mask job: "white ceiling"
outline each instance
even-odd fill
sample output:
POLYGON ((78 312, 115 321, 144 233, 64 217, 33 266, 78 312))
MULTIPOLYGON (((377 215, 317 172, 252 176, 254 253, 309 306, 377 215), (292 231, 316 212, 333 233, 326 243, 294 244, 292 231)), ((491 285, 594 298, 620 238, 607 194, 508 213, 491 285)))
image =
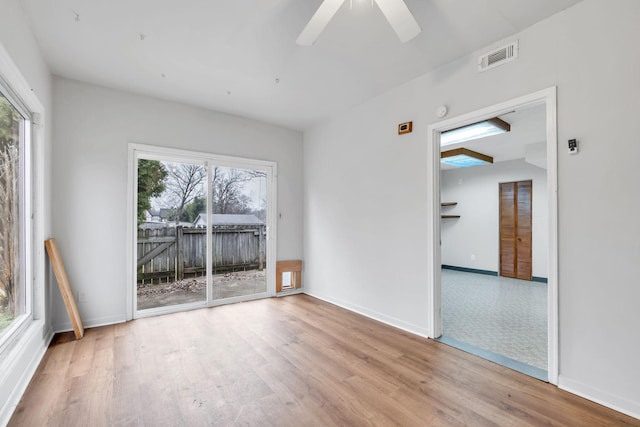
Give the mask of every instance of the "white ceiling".
MULTIPOLYGON (((527 146, 533 147, 539 145, 546 145, 546 108, 544 104, 518 108, 516 111, 498 116, 512 126, 510 132, 456 144, 449 145, 442 147, 442 151, 463 147, 493 157, 494 163, 511 160, 526 158, 527 146)), ((457 169, 441 163, 441 170, 457 169)))
POLYGON ((354 0, 352 10, 347 0, 312 47, 297 46, 295 40, 322 0, 24 0, 25 9, 53 74, 88 82, 190 104, 302 130, 374 96, 444 64, 519 31, 574 4, 580 0, 404 0, 424 31, 414 39, 402 45, 378 8, 368 0, 354 0))

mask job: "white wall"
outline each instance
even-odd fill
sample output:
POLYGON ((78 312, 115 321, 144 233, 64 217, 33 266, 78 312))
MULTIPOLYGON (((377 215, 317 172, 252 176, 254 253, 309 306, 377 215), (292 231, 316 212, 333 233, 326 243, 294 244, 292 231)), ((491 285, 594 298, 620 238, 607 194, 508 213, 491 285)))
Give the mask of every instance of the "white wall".
MULTIPOLYGON (((126 317, 127 276, 126 271, 127 224, 134 219, 127 217, 127 177, 128 143, 133 142, 278 162, 278 209, 283 214, 278 223, 278 259, 302 259, 302 133, 241 118, 59 78, 54 79, 54 107, 55 111, 54 134, 55 142, 53 182, 53 234, 57 238, 73 288, 87 295, 87 301, 78 305, 84 324, 95 325, 124 321, 126 317)), ((69 328, 70 324, 61 298, 55 296, 52 317, 53 328, 57 330, 69 328)))
POLYGON ((13 344, 11 350, 3 351, 0 355, 0 425, 4 425, 11 415, 39 362, 45 351, 51 337, 50 326, 47 320, 48 294, 48 282, 45 276, 44 266, 45 260, 43 236, 48 236, 51 229, 50 212, 51 214, 50 181, 51 168, 50 157, 51 152, 49 119, 51 115, 51 77, 18 0, 0 0, 0 50, 7 54, 9 67, 3 60, 0 69, 1 75, 10 68, 18 74, 25 85, 23 96, 31 108, 37 103, 45 122, 38 132, 44 137, 39 139, 35 152, 38 178, 37 189, 39 200, 35 202, 37 228, 36 233, 34 266, 35 280, 35 319, 13 344))
POLYGON ((640 342, 637 338, 640 325, 638 273, 640 222, 636 220, 640 209, 640 170, 636 164, 640 154, 640 120, 640 50, 636 46, 640 36, 640 2, 633 0, 587 0, 520 33, 520 59, 484 73, 477 73, 475 54, 452 63, 378 97, 305 133, 305 288, 312 294, 425 335, 428 328, 427 261, 429 255, 427 194, 430 182, 426 127, 437 120, 434 113, 438 105, 449 105, 449 118, 556 85, 558 89, 559 191, 559 353, 560 386, 640 417, 640 342), (397 123, 414 120, 414 133, 403 136, 396 135, 397 123), (569 157, 565 148, 567 139, 578 138, 581 154, 569 157))
POLYGON ((498 272, 499 270, 499 183, 528 180, 532 180, 532 272, 535 277, 547 278, 548 211, 546 170, 529 164, 521 159, 502 162, 476 167, 445 170, 441 171, 441 200, 459 202, 456 207, 442 207, 442 214, 460 215, 461 219, 443 219, 441 223, 442 264, 498 272))

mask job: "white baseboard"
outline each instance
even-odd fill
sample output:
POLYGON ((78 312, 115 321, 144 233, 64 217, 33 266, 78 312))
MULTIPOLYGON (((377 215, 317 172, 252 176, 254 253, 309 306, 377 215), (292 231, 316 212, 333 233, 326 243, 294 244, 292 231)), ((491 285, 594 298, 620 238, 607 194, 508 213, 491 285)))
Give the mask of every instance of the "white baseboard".
POLYGON ((302 289, 291 289, 289 290, 284 290, 276 294, 275 297, 281 297, 298 294, 304 293, 304 290, 302 289))
MULTIPOLYGON (((126 316, 122 315, 118 315, 116 316, 107 316, 99 318, 89 319, 82 319, 83 325, 86 328, 91 328, 105 326, 122 323, 126 322, 126 316)), ((70 321, 62 323, 54 324, 52 330, 53 328, 54 333, 69 332, 74 330, 70 321)))
POLYGON ((1 362, 3 374, 0 380, 0 386, 6 392, 8 391, 6 400, 0 409, 0 426, 6 426, 20 401, 47 350, 49 344, 53 336, 52 329, 46 329, 44 322, 37 320, 25 333, 23 337, 7 358, 1 362))
POLYGON ((303 293, 313 297, 338 306, 361 315, 397 328, 421 337, 428 338, 428 330, 419 326, 401 320, 375 311, 362 306, 350 303, 304 290, 303 293))
POLYGON ((640 403, 636 401, 635 402, 630 400, 593 387, 575 380, 560 375, 558 383, 559 388, 617 411, 635 418, 640 419, 640 403))

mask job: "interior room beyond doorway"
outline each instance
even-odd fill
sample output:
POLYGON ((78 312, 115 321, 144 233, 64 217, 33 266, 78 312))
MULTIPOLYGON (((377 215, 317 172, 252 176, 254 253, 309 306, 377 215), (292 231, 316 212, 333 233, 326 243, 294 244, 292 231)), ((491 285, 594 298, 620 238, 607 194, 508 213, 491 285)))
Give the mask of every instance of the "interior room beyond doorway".
POLYGON ((441 164, 440 182, 441 222, 441 287, 442 341, 540 379, 548 380, 548 308, 549 210, 547 176, 547 145, 546 106, 529 104, 498 115, 500 120, 510 123, 511 129, 505 133, 471 141, 461 141, 441 147, 441 152, 456 149, 473 150, 482 161, 473 161, 474 167, 455 167, 441 164), (514 213, 509 222, 507 206, 512 206, 514 213), (518 272, 524 266, 525 274, 506 274, 511 270, 518 272), (516 191, 521 185, 523 190, 519 197, 516 191), (513 248, 506 247, 511 241, 513 248))

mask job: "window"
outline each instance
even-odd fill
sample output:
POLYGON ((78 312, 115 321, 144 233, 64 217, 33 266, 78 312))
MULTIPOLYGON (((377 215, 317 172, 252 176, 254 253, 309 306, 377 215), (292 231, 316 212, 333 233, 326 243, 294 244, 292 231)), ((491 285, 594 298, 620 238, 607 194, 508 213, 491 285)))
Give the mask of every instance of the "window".
POLYGON ((30 299, 30 289, 27 285, 28 272, 26 259, 29 245, 27 243, 30 232, 30 221, 28 221, 29 193, 27 174, 29 154, 29 119, 25 109, 11 97, 9 89, 0 83, 0 250, 0 348, 31 314, 30 299))

